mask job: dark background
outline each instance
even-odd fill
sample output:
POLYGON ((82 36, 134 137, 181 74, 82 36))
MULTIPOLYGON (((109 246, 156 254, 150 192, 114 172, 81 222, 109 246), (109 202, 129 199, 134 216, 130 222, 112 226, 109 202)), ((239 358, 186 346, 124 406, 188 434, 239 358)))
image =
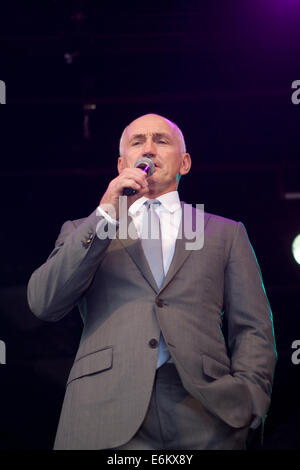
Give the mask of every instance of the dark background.
POLYGON ((188 203, 204 203, 206 211, 242 221, 245 225, 259 261, 272 310, 279 358, 275 376, 272 403, 265 426, 264 449, 300 449, 299 365, 292 364, 292 342, 300 338, 300 267, 292 258, 291 241, 300 231, 300 199, 289 199, 287 193, 300 191, 299 127, 300 107, 292 103, 292 82, 300 78, 300 3, 296 0, 227 0, 136 2, 69 1, 41 0, 36 2, 12 1, 0 7, 0 79, 7 83, 7 104, 0 107, 1 170, 0 174, 1 252, 0 275, 0 339, 6 342, 6 364, 0 365, 0 449, 51 449, 64 393, 64 386, 80 337, 81 321, 76 310, 58 323, 45 323, 35 318, 27 306, 26 287, 30 274, 49 256, 63 221, 84 217, 95 209, 108 183, 116 174, 119 138, 125 126, 141 114, 155 112, 175 121, 181 128, 193 160, 192 172, 180 183, 180 197, 188 203))

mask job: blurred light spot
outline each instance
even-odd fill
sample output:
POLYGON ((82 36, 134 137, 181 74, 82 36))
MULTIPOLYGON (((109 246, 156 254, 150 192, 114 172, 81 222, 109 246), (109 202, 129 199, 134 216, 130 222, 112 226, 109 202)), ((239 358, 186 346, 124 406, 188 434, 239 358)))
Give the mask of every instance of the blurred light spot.
POLYGON ((298 234, 294 239, 292 243, 292 250, 293 256, 295 260, 299 265, 300 263, 300 234, 298 234))

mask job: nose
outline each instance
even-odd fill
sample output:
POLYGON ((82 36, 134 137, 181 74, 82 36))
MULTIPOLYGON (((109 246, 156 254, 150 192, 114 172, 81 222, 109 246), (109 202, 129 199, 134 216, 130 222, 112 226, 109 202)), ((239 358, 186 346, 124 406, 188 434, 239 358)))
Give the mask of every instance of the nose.
POLYGON ((145 142, 143 146, 143 156, 146 157, 152 158, 155 157, 156 153, 156 147, 151 137, 145 141, 145 142))

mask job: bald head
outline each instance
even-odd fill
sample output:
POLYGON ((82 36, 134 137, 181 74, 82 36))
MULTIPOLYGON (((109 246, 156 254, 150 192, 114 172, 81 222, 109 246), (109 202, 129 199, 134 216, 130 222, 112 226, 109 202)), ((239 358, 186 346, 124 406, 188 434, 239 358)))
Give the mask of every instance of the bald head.
POLYGON ((157 122, 161 121, 163 124, 168 126, 170 131, 174 136, 179 146, 181 153, 186 153, 186 148, 183 134, 179 127, 173 122, 162 116, 155 114, 149 113, 138 118, 131 122, 124 130, 122 134, 120 139, 119 150, 119 155, 123 157, 124 151, 124 142, 127 136, 131 126, 141 123, 141 124, 145 123, 149 120, 154 118, 157 122))

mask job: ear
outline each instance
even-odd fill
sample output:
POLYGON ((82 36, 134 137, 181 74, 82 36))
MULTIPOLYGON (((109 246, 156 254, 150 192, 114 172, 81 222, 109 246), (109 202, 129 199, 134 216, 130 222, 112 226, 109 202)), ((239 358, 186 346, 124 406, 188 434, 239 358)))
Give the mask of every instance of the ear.
POLYGON ((118 166, 117 164, 118 173, 120 174, 121 172, 124 168, 124 164, 123 157, 119 157, 118 160, 118 166))
POLYGON ((182 159, 180 171, 180 174, 183 175, 187 174, 190 171, 192 162, 191 163, 191 158, 189 153, 186 153, 182 154, 182 159))

